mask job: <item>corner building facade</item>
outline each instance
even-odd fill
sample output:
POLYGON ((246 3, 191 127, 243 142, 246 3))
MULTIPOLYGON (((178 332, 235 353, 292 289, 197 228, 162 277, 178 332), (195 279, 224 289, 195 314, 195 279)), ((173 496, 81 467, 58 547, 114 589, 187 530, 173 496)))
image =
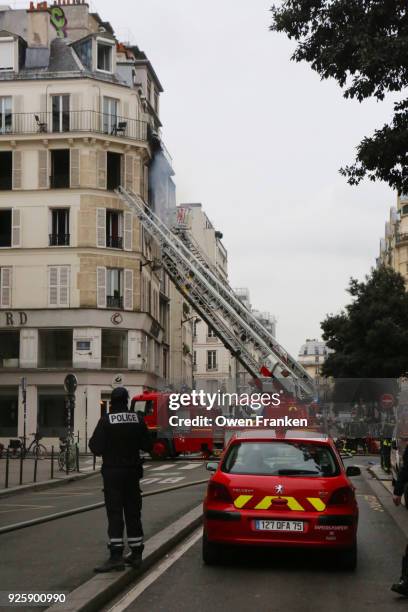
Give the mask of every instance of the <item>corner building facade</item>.
POLYGON ((27 435, 38 430, 48 447, 66 432, 66 412, 63 382, 67 373, 74 372, 78 380, 73 428, 79 434, 81 451, 108 403, 115 380, 121 380, 131 393, 163 386, 168 372, 168 283, 156 263, 161 253, 114 191, 121 184, 142 196, 147 206, 158 197, 149 181, 153 160, 167 186, 158 185, 158 192, 173 192, 171 161, 160 141, 159 98, 162 88, 149 61, 137 47, 129 48, 119 44, 110 25, 91 12, 85 3, 48 6, 44 2, 27 10, 0 9, 0 441, 7 444, 9 438, 23 435, 22 376, 27 380, 27 435), (59 8, 57 23, 51 9, 59 8))

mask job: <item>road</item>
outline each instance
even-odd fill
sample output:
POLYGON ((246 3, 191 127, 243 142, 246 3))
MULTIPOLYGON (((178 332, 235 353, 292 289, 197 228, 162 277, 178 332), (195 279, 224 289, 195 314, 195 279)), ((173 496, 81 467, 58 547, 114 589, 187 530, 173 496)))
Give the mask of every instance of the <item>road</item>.
MULTIPOLYGON (((102 508, 55 521, 0 535, 0 590, 59 591, 70 591, 92 577, 94 566, 106 558, 106 511, 102 508)), ((20 494, 0 500, 0 527, 11 524, 102 501, 102 477, 98 474, 85 480, 42 491, 20 494)), ((143 516, 146 539, 176 520, 201 502, 206 485, 201 485, 145 498, 143 504, 143 516)), ((145 477, 142 482, 142 490, 146 492, 208 478, 203 461, 194 462, 180 461, 176 463, 163 463, 151 462, 145 465, 145 477)))
MULTIPOLYGON (((105 608, 116 612, 127 610, 131 612, 188 612, 194 611, 231 612, 254 609, 258 612, 343 612, 348 609, 357 612, 378 610, 382 612, 394 611, 402 606, 406 608, 407 603, 390 592, 389 587, 399 574, 400 559, 406 538, 369 485, 369 476, 355 478, 360 512, 359 541, 359 564, 356 573, 347 573, 336 568, 335 558, 315 554, 273 551, 241 552, 222 566, 208 567, 202 565, 199 532, 173 554, 173 563, 162 573, 159 566, 140 580, 134 588, 140 592, 134 602, 129 604, 129 600, 105 608), (150 576, 153 581, 146 589, 150 576)), ((403 508, 396 509, 408 525, 407 511, 403 508)))

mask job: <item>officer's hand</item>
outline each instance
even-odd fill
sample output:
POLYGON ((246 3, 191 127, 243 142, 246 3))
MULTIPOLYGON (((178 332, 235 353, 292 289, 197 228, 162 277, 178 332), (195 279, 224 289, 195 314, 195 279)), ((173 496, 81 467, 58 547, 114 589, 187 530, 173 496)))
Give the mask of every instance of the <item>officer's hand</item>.
POLYGON ((393 495, 393 501, 396 506, 399 506, 401 503, 401 496, 395 495, 393 495))

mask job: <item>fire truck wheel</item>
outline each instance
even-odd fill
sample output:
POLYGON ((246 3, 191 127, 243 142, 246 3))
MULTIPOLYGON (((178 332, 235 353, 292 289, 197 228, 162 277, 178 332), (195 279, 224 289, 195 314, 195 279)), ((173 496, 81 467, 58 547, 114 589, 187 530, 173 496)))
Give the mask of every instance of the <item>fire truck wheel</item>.
POLYGON ((167 457, 168 455, 168 449, 167 445, 164 441, 160 440, 154 442, 152 451, 151 452, 151 457, 154 459, 163 459, 167 457))

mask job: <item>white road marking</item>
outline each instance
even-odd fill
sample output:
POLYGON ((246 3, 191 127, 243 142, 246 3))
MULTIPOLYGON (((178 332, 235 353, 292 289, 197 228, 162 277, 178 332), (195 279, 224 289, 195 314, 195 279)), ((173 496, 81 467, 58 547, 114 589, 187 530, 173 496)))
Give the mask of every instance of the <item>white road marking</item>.
POLYGON ((200 526, 192 535, 190 538, 180 545, 153 569, 132 589, 116 604, 111 609, 110 607, 109 612, 122 612, 128 608, 130 604, 134 602, 137 598, 171 566, 191 548, 202 536, 202 529, 200 526))
POLYGON ((166 464, 168 465, 164 465, 156 467, 150 470, 151 472, 154 471, 160 471, 167 470, 176 466, 176 464, 166 464))
POLYGON ((160 484, 165 484, 176 483, 180 481, 185 479, 186 478, 182 476, 180 477, 176 477, 160 480, 160 484))
POLYGON ((154 482, 157 482, 161 479, 159 478, 146 478, 141 480, 140 479, 140 484, 146 485, 144 484, 150 484, 154 482))
POLYGON ((190 470, 194 469, 203 465, 202 463, 192 463, 185 465, 179 468, 181 470, 190 470))
POLYGON ((9 513, 17 511, 21 511, 36 509, 48 509, 53 508, 56 506, 45 505, 39 506, 41 505, 33 505, 11 504, 6 504, 2 503, 2 508, 3 506, 7 506, 11 507, 7 510, 0 510, 0 514, 9 513))

